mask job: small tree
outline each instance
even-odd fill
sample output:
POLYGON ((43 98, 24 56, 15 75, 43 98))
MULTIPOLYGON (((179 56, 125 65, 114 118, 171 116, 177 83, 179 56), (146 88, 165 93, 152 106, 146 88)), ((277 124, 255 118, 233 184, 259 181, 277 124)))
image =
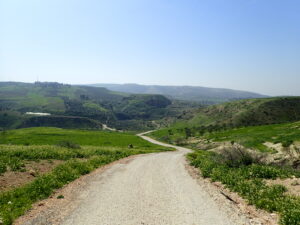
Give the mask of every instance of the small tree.
POLYGON ((192 136, 192 132, 190 128, 186 128, 184 129, 186 138, 187 139, 192 136))

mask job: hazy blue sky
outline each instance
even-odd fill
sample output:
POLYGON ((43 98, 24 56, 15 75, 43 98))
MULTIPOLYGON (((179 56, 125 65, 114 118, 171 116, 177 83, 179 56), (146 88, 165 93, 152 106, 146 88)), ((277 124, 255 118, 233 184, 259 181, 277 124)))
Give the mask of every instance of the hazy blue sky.
POLYGON ((57 81, 67 83, 128 83, 182 85, 196 85, 214 87, 221 87, 254 91, 272 95, 300 95, 300 0, 150 0, 0 0, 0 80, 34 82, 38 77, 40 81, 57 81))

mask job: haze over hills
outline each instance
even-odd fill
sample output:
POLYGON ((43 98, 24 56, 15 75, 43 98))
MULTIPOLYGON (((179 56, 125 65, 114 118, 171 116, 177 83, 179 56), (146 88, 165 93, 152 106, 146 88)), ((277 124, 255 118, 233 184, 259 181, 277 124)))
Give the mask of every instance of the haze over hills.
POLYGON ((225 102, 239 99, 262 98, 268 96, 251 92, 243 91, 221 88, 212 88, 196 86, 172 86, 150 85, 128 84, 91 84, 91 86, 104 87, 110 90, 128 93, 145 94, 157 94, 164 95, 170 98, 179 100, 192 101, 200 102, 206 104, 212 104, 225 102))

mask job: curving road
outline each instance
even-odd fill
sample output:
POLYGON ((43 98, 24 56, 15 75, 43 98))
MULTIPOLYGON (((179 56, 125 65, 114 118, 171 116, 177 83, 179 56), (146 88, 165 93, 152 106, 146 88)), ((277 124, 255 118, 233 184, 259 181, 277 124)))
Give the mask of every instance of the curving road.
MULTIPOLYGON (((245 224, 245 220, 239 221, 233 221, 211 197, 188 173, 185 168, 185 159, 184 155, 191 150, 173 146, 179 151, 144 155, 138 156, 127 164, 118 164, 114 165, 103 173, 95 176, 86 189, 78 197, 81 201, 77 208, 66 217, 61 224, 66 225, 82 225, 86 224, 91 225, 164 225, 222 225, 245 224)), ((140 136, 148 141, 165 146, 171 146, 154 140, 141 134, 140 136)))
POLYGON ((66 225, 230 225, 259 224, 263 223, 253 223, 253 220, 242 213, 216 189, 202 180, 198 180, 191 177, 186 168, 185 154, 191 150, 162 143, 140 134, 139 136, 152 143, 176 148, 177 151, 141 155, 119 161, 98 170, 71 183, 57 193, 66 196, 63 200, 59 200, 54 197, 37 204, 33 210, 15 223, 17 225, 51 225, 55 224, 66 225))

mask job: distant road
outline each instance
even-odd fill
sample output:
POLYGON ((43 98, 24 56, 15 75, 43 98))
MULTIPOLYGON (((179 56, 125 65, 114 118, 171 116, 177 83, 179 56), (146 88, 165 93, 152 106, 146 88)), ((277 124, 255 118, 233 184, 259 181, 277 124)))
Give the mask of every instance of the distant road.
MULTIPOLYGON (((227 205, 221 205, 214 200, 209 193, 190 176, 185 167, 186 163, 184 155, 191 150, 180 147, 173 146, 178 151, 142 155, 137 156, 125 163, 117 163, 102 172, 96 173, 89 178, 84 187, 74 198, 73 203, 77 206, 72 210, 65 208, 59 208, 60 213, 63 217, 58 224, 69 225, 201 225, 220 225, 251 224, 244 216, 229 214, 224 209, 227 205)), ((164 144, 142 135, 138 135, 146 140, 153 143, 171 147, 170 145, 164 144)), ((40 219, 30 224, 51 224, 40 219)))

